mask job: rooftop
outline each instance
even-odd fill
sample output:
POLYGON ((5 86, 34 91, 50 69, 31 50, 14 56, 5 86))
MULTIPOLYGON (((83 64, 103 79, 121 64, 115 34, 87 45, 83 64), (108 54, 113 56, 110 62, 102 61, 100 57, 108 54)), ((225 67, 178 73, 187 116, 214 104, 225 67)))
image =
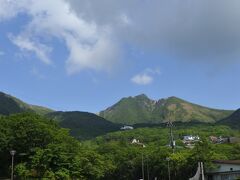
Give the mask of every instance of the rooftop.
POLYGON ((216 163, 227 164, 235 164, 240 165, 240 160, 216 160, 212 162, 216 163))

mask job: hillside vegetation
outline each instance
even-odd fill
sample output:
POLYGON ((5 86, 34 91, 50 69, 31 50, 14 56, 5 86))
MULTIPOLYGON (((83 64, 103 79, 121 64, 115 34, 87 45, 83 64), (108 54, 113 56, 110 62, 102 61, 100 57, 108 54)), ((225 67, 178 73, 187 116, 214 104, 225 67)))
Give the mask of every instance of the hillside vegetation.
POLYGON ((17 177, 13 179, 79 179, 83 180, 92 179, 101 179, 111 168, 105 158, 90 148, 84 147, 77 140, 70 136, 67 130, 59 127, 56 123, 34 113, 24 113, 22 114, 15 114, 10 116, 0 117, 0 177, 4 179, 10 179, 11 156, 8 151, 13 149, 16 150, 14 165, 14 172, 17 177))
POLYGON ((46 117, 58 122, 60 126, 66 128, 70 129, 70 134, 75 137, 79 139, 88 139, 96 137, 96 136, 103 135, 109 132, 115 131, 120 129, 120 125, 110 122, 101 117, 98 116, 92 113, 75 111, 73 112, 66 112, 54 111, 48 108, 29 104, 24 102, 17 98, 7 94, 0 92, 0 116, 9 115, 26 112, 35 113, 39 115, 43 115, 46 117))
MULTIPOLYGON (((0 178, 9 179, 11 172, 11 157, 8 150, 14 149, 17 152, 15 156, 14 167, 14 172, 17 179, 78 179, 85 180, 89 179, 104 180, 117 180, 138 179, 142 178, 142 158, 144 162, 145 180, 149 171, 149 179, 159 178, 157 179, 168 180, 168 168, 166 158, 170 158, 170 168, 172 179, 177 179, 186 180, 193 176, 196 171, 198 161, 204 162, 204 168, 212 168, 212 160, 221 159, 231 159, 235 160, 240 158, 240 143, 212 144, 208 136, 235 137, 240 137, 239 124, 239 110, 235 112, 211 109, 190 103, 175 97, 154 101, 143 95, 135 97, 125 98, 107 111, 116 111, 120 109, 125 120, 130 114, 133 118, 131 123, 135 123, 144 122, 141 124, 135 124, 136 129, 128 131, 119 131, 120 125, 108 121, 103 118, 91 113, 74 111, 75 112, 54 112, 46 108, 29 105, 11 96, 2 93, 0 96, 0 134, 0 178), (174 154, 169 146, 169 130, 164 122, 168 119, 174 121, 173 134, 176 141, 176 147, 174 154), (193 149, 187 148, 181 140, 184 135, 196 135, 200 136, 200 141, 196 143, 193 149), (136 144, 131 143, 133 139, 137 139, 147 147, 144 148, 136 144), (232 114, 222 120, 218 121, 222 116, 226 116, 232 114), (200 119, 205 119, 201 123, 200 119), (217 121, 219 124, 213 123, 217 121)), ((119 121, 122 123, 129 123, 126 121, 119 121)))
POLYGON ((39 114, 58 122, 61 127, 69 129, 71 135, 79 139, 89 139, 119 130, 121 124, 134 124, 134 128, 144 127, 164 126, 164 123, 169 120, 174 121, 181 124, 181 122, 193 124, 198 122, 203 123, 216 123, 228 125, 234 128, 240 128, 239 124, 240 120, 239 110, 233 113, 233 111, 219 110, 208 108, 187 102, 179 98, 173 97, 156 101, 149 99, 145 94, 133 97, 124 98, 114 105, 106 110, 101 112, 99 116, 92 113, 76 111, 70 112, 66 112, 54 111, 48 108, 28 104, 14 97, 1 92, 0 93, 0 115, 9 115, 24 112, 30 112, 39 114), (224 120, 217 121, 222 118, 224 120))
POLYGON ((0 92, 0 114, 3 115, 7 115, 24 112, 34 112, 38 114, 43 115, 53 111, 51 109, 39 106, 31 105, 24 102, 14 97, 9 95, 2 92, 0 92))
POLYGON ((225 110, 221 110, 205 107, 195 104, 186 101, 176 97, 170 97, 166 99, 162 99, 155 101, 150 99, 145 95, 143 94, 138 96, 125 98, 122 99, 114 105, 110 107, 105 110, 100 112, 100 116, 110 121, 117 123, 131 124, 144 123, 160 123, 168 121, 168 120, 185 122, 194 121, 202 122, 213 123, 230 115, 234 111, 225 110))
POLYGON ((227 125, 235 129, 240 129, 240 109, 239 109, 234 112, 228 117, 227 117, 217 123, 227 125))
POLYGON ((120 125, 115 124, 106 120, 103 118, 96 115, 92 113, 75 111, 71 112, 63 112, 57 111, 59 112, 54 112, 47 114, 47 117, 54 120, 58 122, 61 127, 70 129, 70 134, 75 137, 79 139, 87 139, 91 138, 108 133, 109 132, 116 131, 120 129, 120 125))
POLYGON ((8 151, 12 149, 16 150, 14 165, 14 172, 17 179, 77 179, 86 180, 90 179, 99 180, 123 180, 140 179, 142 175, 142 157, 144 162, 145 180, 149 171, 149 178, 154 180, 154 177, 164 180, 168 179, 168 169, 166 158, 170 158, 170 168, 172 179, 188 180, 196 172, 197 166, 197 162, 202 161, 205 168, 213 167, 211 161, 218 159, 240 159, 240 144, 212 144, 209 140, 209 135, 222 136, 231 136, 240 137, 239 131, 230 128, 226 126, 209 125, 205 124, 187 127, 183 126, 174 127, 173 131, 177 146, 174 154, 168 145, 169 141, 168 130, 166 127, 152 128, 141 128, 128 131, 121 131, 108 134, 89 141, 78 141, 69 135, 67 130, 59 127, 56 122, 45 118, 34 113, 24 113, 8 116, 0 117, 0 177, 5 177, 7 180, 11 173, 11 157, 8 151), (188 134, 199 135, 201 139, 192 150, 188 148, 181 142, 182 136, 188 134), (141 141, 146 147, 131 143, 133 137, 141 141))

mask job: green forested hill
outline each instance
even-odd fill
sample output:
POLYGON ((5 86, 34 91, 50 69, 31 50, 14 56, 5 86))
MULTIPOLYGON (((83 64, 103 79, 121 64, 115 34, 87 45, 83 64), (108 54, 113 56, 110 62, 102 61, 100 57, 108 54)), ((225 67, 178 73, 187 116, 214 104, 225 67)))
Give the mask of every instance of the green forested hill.
POLYGON ((117 130, 119 130, 120 126, 108 121, 103 118, 96 115, 92 113, 82 112, 64 112, 54 111, 48 108, 28 104, 10 95, 0 92, 0 115, 9 115, 18 113, 29 112, 34 112, 40 115, 44 115, 49 118, 58 121, 60 126, 66 128, 70 129, 71 135, 80 139, 86 139, 91 138, 111 132, 117 130))
POLYGON ((155 101, 150 99, 144 94, 138 96, 125 98, 121 99, 118 103, 104 111, 100 112, 100 117, 92 113, 80 112, 57 112, 47 108, 28 104, 14 97, 1 92, 0 93, 0 115, 7 115, 24 112, 34 112, 40 115, 44 115, 58 121, 61 127, 69 128, 72 135, 79 138, 90 138, 105 134, 119 129, 119 124, 138 124, 142 123, 149 124, 158 124, 169 120, 181 122, 207 122, 213 123, 219 120, 227 117, 234 111, 218 110, 209 108, 190 103, 176 97, 172 97, 155 101))
POLYGON ((15 179, 52 179, 113 180, 140 179, 142 174, 142 163, 143 161, 145 174, 144 179, 148 179, 147 174, 151 180, 155 178, 164 180, 168 180, 168 165, 166 158, 170 159, 169 165, 172 179, 176 179, 187 180, 195 174, 198 162, 202 160, 206 169, 213 168, 212 160, 223 159, 239 160, 240 156, 240 143, 212 144, 208 136, 236 137, 240 137, 239 130, 234 130, 227 126, 210 124, 202 124, 191 126, 180 125, 173 128, 173 134, 177 144, 174 154, 168 145, 169 141, 169 129, 165 127, 147 128, 140 128, 129 131, 122 131, 110 133, 87 141, 79 141, 69 135, 68 130, 59 127, 57 123, 35 113, 21 113, 8 116, 0 116, 0 179, 10 179, 11 173, 11 158, 9 150, 17 150, 14 159, 14 171, 15 179), (199 135, 201 141, 195 143, 194 148, 188 148, 182 141, 182 137, 189 134, 199 135), (138 140, 146 146, 142 148, 141 144, 135 144, 131 143, 134 138, 138 140))
POLYGON ((134 97, 122 98, 119 102, 103 111, 100 112, 100 116, 106 119, 116 123, 132 124, 143 123, 158 123, 165 122, 169 120, 186 122, 193 121, 213 123, 230 115, 234 111, 225 110, 221 110, 205 107, 195 104, 186 101, 176 97, 170 97, 165 99, 161 99, 157 101, 149 99, 146 95, 142 94, 134 97))
POLYGON ((80 179, 113 180, 137 179, 141 178, 142 166, 143 159, 145 166, 145 175, 144 179, 147 179, 147 168, 149 172, 149 179, 168 179, 168 169, 166 158, 170 158, 170 170, 172 172, 172 179, 176 179, 187 180, 195 174, 197 167, 197 162, 201 161, 204 162, 206 168, 213 167, 211 161, 218 159, 224 159, 239 160, 240 156, 240 143, 215 144, 210 141, 209 136, 235 137, 240 138, 239 130, 223 125, 219 125, 208 123, 174 123, 173 132, 174 139, 176 143, 175 153, 171 153, 172 151, 169 146, 169 129, 164 126, 149 128, 138 128, 128 131, 111 132, 112 129, 119 128, 112 123, 91 113, 79 112, 54 112, 47 115, 56 121, 33 113, 23 113, 6 116, 0 116, 0 162, 0 178, 9 179, 11 172, 11 157, 8 150, 14 149, 16 152, 14 162, 14 172, 17 179, 80 179), (191 134, 200 136, 201 141, 197 142, 192 149, 185 146, 182 140, 182 136, 191 134), (57 121, 61 126, 71 128, 71 133, 79 134, 81 138, 85 135, 85 137, 100 135, 101 133, 105 135, 86 141, 82 140, 78 141, 74 138, 70 136, 68 130, 59 127, 57 121), (145 148, 136 144, 131 143, 134 138, 145 144, 145 148), (105 129, 109 126, 109 131, 105 129), (107 131, 112 133, 105 134, 107 131))
POLYGON ((0 114, 3 115, 7 115, 24 112, 34 112, 41 115, 47 114, 48 113, 53 111, 51 109, 39 106, 31 105, 24 102, 10 95, 6 94, 2 92, 0 92, 0 114))
POLYGON ((109 132, 115 131, 120 129, 120 125, 115 124, 106 120, 103 118, 96 115, 92 113, 75 111, 71 112, 66 112, 56 111, 58 112, 53 112, 48 114, 47 117, 59 122, 59 123, 61 127, 70 129, 70 133, 71 135, 80 139, 86 139, 91 138, 108 133, 109 132))
POLYGON ((219 120, 219 124, 222 124, 227 125, 233 128, 237 128, 240 129, 240 109, 239 109, 234 112, 228 117, 220 121, 219 120))

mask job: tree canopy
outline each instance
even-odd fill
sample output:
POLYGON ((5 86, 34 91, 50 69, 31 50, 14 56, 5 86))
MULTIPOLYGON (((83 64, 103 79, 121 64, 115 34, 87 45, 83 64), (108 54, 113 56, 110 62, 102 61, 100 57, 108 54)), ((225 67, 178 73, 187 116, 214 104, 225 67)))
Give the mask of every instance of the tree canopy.
POLYGON ((211 162, 216 159, 240 159, 240 144, 212 144, 209 140, 209 135, 222 136, 235 136, 240 137, 240 132, 225 126, 208 125, 180 126, 174 128, 174 136, 176 140, 176 145, 175 153, 172 153, 168 143, 168 129, 163 127, 147 128, 139 128, 129 131, 121 131, 107 134, 88 141, 80 141, 70 136, 67 129, 60 128, 57 122, 48 119, 33 113, 24 113, 0 117, 0 177, 10 177, 11 163, 11 156, 9 151, 13 149, 17 152, 15 156, 14 167, 14 174, 19 179, 39 178, 62 179, 77 179, 110 180, 114 179, 119 180, 137 179, 142 177, 142 161, 143 159, 145 179, 148 177, 152 179, 156 177, 163 180, 168 179, 168 163, 166 158, 169 158, 170 171, 172 179, 187 179, 195 173, 198 161, 203 161, 205 168, 214 168, 211 162), (180 139, 187 134, 199 135, 201 140, 195 144, 194 149, 186 148, 180 139), (136 144, 130 143, 134 137, 147 146, 144 148, 136 144))

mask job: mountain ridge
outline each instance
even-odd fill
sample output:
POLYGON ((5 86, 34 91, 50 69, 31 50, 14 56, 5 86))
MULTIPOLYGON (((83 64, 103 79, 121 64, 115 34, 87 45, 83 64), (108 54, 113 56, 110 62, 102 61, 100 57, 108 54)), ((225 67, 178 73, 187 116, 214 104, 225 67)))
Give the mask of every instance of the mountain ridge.
POLYGON ((14 114, 27 112, 34 113, 44 116, 57 122, 61 127, 69 129, 71 135, 79 139, 87 139, 106 134, 106 133, 118 130, 120 129, 120 125, 112 123, 113 122, 108 121, 101 117, 89 112, 75 111, 55 111, 45 107, 34 105, 28 104, 17 98, 6 93, 0 92, 0 115, 6 116, 14 114))
POLYGON ((0 93, 0 114, 3 115, 7 115, 24 112, 34 112, 40 115, 43 115, 53 111, 52 109, 41 106, 28 104, 17 98, 8 94, 1 92, 0 93))
MULTIPOLYGON (((94 113, 87 114, 95 120, 98 119, 104 124, 105 120, 107 120, 112 123, 121 124, 127 124, 131 125, 136 124, 154 124, 163 123, 169 120, 173 121, 184 122, 195 122, 214 123, 226 118, 231 115, 235 111, 229 110, 221 110, 212 108, 204 107, 204 106, 189 102, 180 98, 173 96, 167 98, 163 98, 156 100, 150 99, 146 94, 139 94, 141 95, 125 97, 121 99, 116 103, 105 110, 98 113, 99 114, 94 113), (100 118, 101 116, 104 120, 100 118)), ((55 114, 59 116, 59 112, 41 106, 31 105, 13 96, 0 92, 0 115, 8 115, 16 113, 27 112, 34 112, 41 115, 47 115, 56 112, 55 114)), ((80 122, 77 123, 82 124, 83 122, 88 123, 85 119, 86 112, 76 111, 80 113, 74 118, 80 122)), ((72 112, 66 111, 64 115, 64 119, 70 119, 66 115, 72 116, 72 112)), ((102 125, 100 122, 100 130, 102 125)), ((114 130, 115 127, 112 126, 114 130)))
POLYGON ((236 128, 240 129, 240 108, 235 111, 229 116, 223 119, 218 122, 220 124, 227 125, 235 129, 236 128))
POLYGON ((140 123, 160 123, 165 122, 169 120, 174 121, 180 121, 184 122, 195 121, 213 123, 230 115, 234 111, 230 110, 221 110, 207 107, 186 101, 180 98, 173 96, 167 98, 163 98, 158 100, 153 100, 149 98, 144 94, 141 94, 136 96, 131 96, 120 99, 117 103, 100 112, 99 111, 99 115, 110 121, 117 123, 122 123, 130 125, 140 123))
POLYGON ((120 129, 120 125, 116 124, 113 123, 95 114, 89 112, 75 111, 57 111, 46 114, 48 115, 45 116, 58 122, 61 127, 70 129, 70 134, 75 137, 79 139, 87 139, 106 134, 110 132, 116 131, 120 129))

